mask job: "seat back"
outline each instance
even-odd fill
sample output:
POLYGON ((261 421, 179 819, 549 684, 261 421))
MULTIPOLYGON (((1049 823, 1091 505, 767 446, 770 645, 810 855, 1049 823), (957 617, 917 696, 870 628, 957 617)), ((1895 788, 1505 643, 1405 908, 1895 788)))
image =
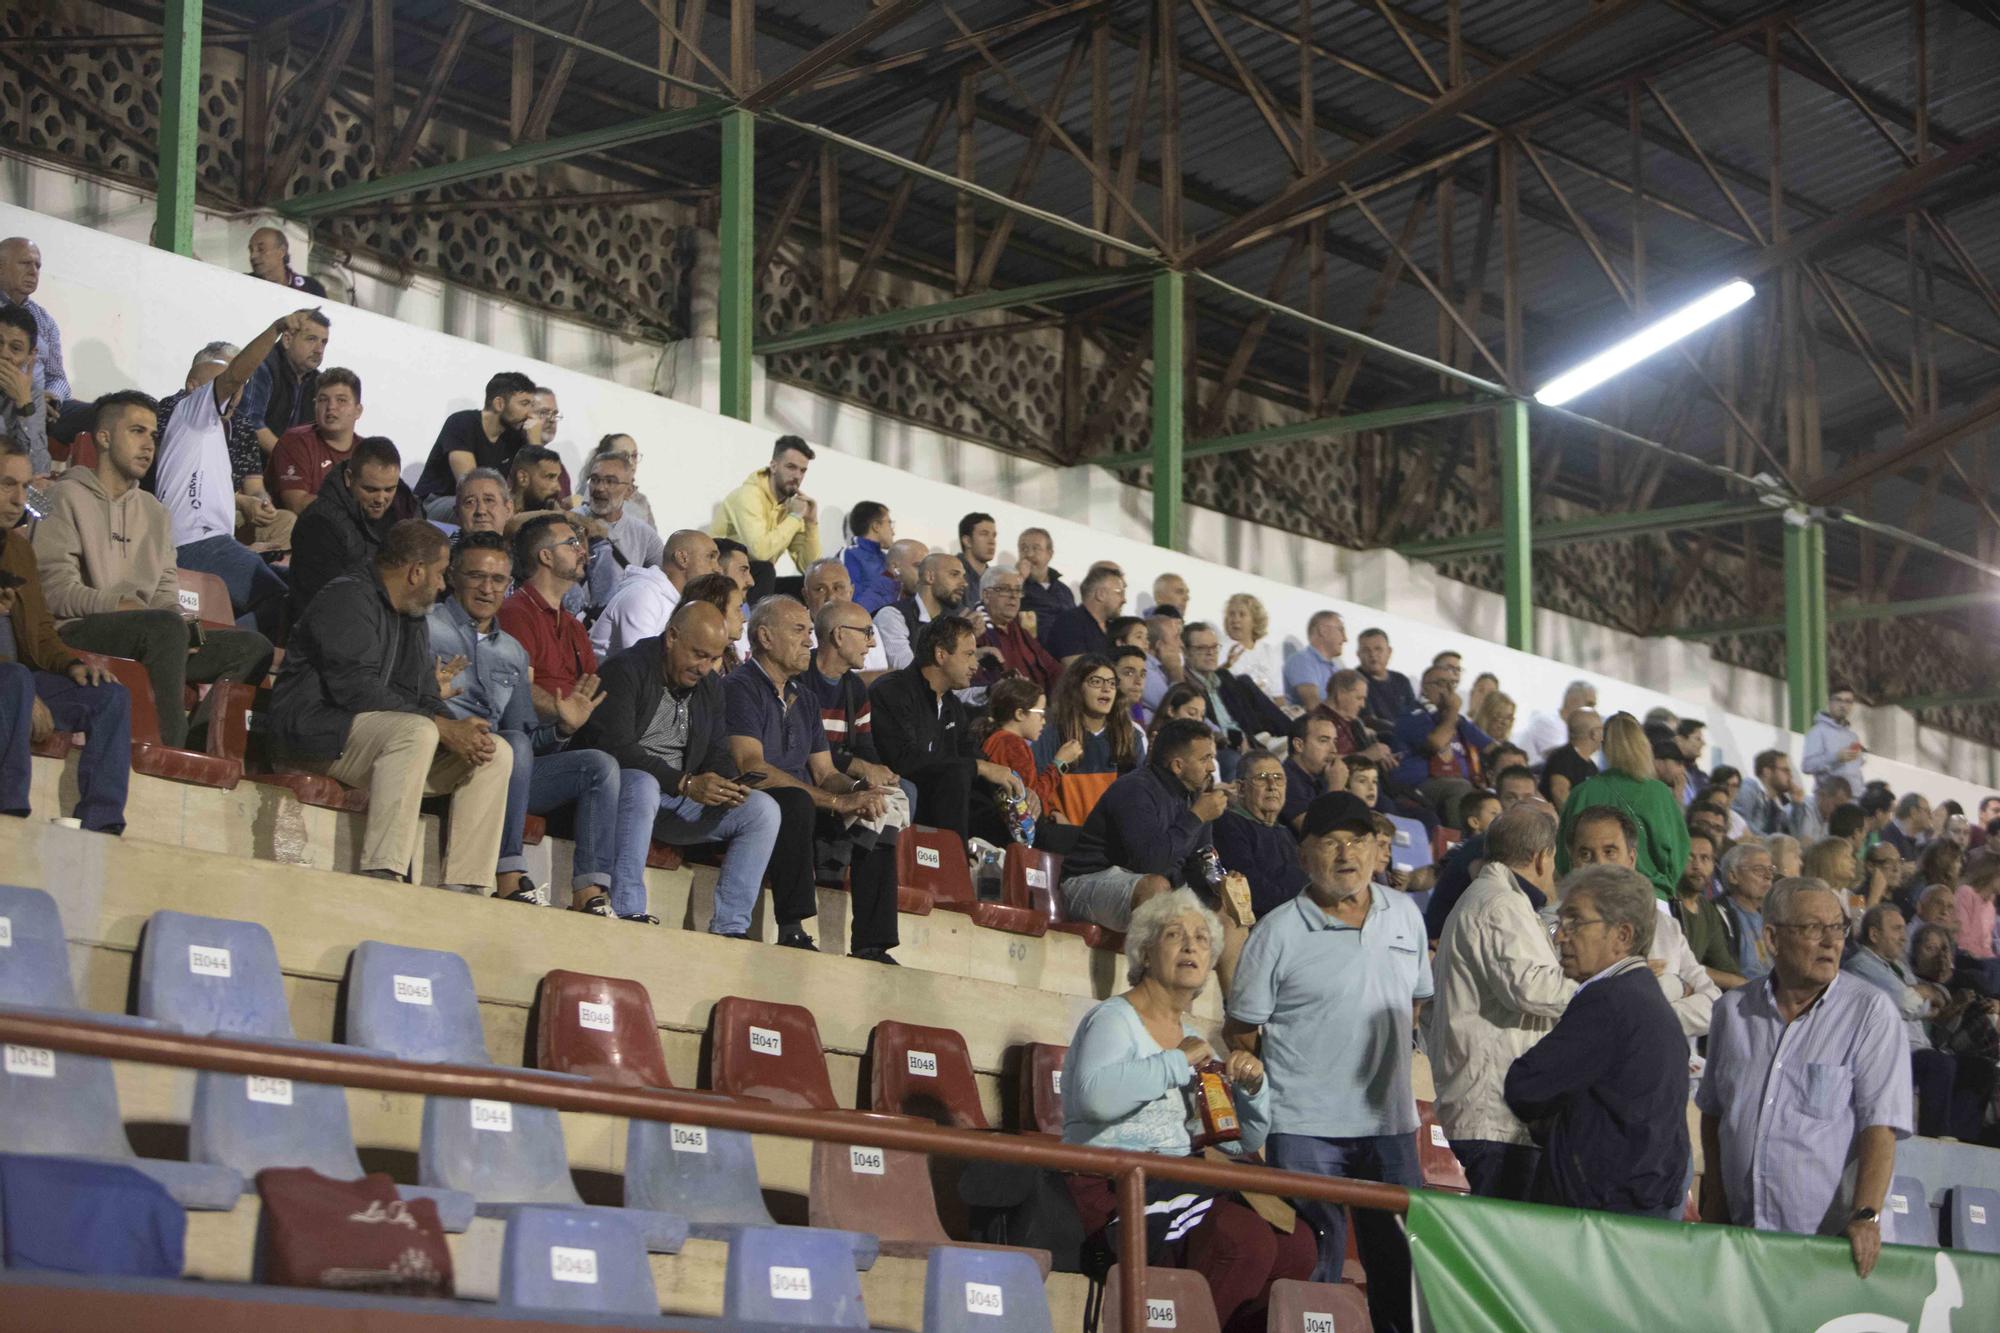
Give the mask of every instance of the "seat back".
POLYGON ((870 1322, 864 1309, 851 1237, 799 1228, 750 1226, 731 1238, 726 1268, 723 1317, 727 1320, 822 1328, 867 1328, 870 1322))
POLYGON ((837 1109, 815 1020, 804 1007, 726 996, 717 1001, 712 1010, 710 1081, 713 1090, 730 1095, 756 1098, 784 1106, 812 1109, 837 1109))
POLYGON ((36 1047, 8 1044, 0 1052, 0 1153, 128 1158, 135 1156, 123 1127, 112 1067, 105 1059, 36 1047))
POLYGON ((991 1128, 980 1102, 973 1068, 963 1036, 953 1030, 885 1020, 877 1022, 871 1037, 870 1107, 877 1112, 918 1116, 960 1128, 985 1130, 991 1128))
POLYGON ((1959 1185, 1948 1189, 1942 1211, 1945 1224, 1944 1242, 1955 1249, 1988 1254, 2000 1254, 2000 1191, 1976 1186, 1959 1185))
POLYGON ((927 1259, 923 1325, 924 1333, 1052 1333, 1052 1320, 1042 1273, 1034 1258, 1028 1252, 943 1246, 931 1251, 927 1259))
POLYGON ((1047 915, 1050 903, 1054 902, 1061 869, 1061 858, 1055 854, 1014 843, 1007 846, 1003 852, 1002 901, 1005 905, 1041 911, 1051 923, 1059 918, 1047 915))
POLYGON ((1427 1188, 1463 1193, 1470 1193, 1469 1180, 1450 1146, 1447 1135, 1435 1117, 1433 1103, 1419 1099, 1417 1105, 1420 1121, 1417 1137, 1419 1161, 1427 1188))
POLYGON ((180 608, 184 614, 192 611, 206 627, 231 630, 237 626, 232 599, 227 585, 221 577, 211 572, 177 569, 180 608))
MULTIPOLYGON (((1220 1333, 1218 1318, 1206 1279, 1191 1269, 1149 1267, 1146 1271, 1147 1330, 1170 1330, 1174 1333, 1220 1333)), ((1100 1326, 1104 1333, 1121 1333, 1120 1299, 1121 1279, 1120 1265, 1113 1265, 1105 1281, 1103 1314, 1100 1326)))
POLYGON ((682 1215, 697 1229, 739 1225, 774 1226, 763 1195, 751 1136, 744 1131, 635 1119, 629 1121, 625 1173, 626 1206, 682 1215))
POLYGON ((377 1050, 415 1062, 489 1064, 470 969, 462 957, 452 953, 364 941, 352 952, 346 1014, 346 1043, 377 1050))
POLYGON ((927 1245, 949 1243, 938 1213, 926 1154, 838 1143, 814 1142, 810 1182, 809 1215, 810 1225, 872 1233, 886 1241, 901 1241, 927 1245))
POLYGON ((272 936, 262 924, 160 910, 149 917, 140 949, 137 1010, 141 1016, 169 1023, 190 1034, 290 1038, 294 1033, 272 936))
POLYGON ((1069 822, 1080 826, 1086 821, 1099 801, 1119 775, 1115 773, 1063 773, 1058 784, 1055 807, 1069 822))
POLYGON ((266 1168, 308 1167, 333 1179, 352 1180, 363 1174, 352 1135, 345 1091, 340 1086, 279 1078, 200 1071, 196 1078, 188 1151, 189 1161, 231 1167, 247 1179, 266 1168))
POLYGON ((898 884, 920 889, 937 902, 969 904, 978 901, 963 841, 952 830, 913 825, 900 832, 897 847, 898 884))
POLYGON ((1349 1284, 1316 1283, 1290 1279, 1279 1279, 1271 1283, 1267 1311, 1267 1333, 1372 1333, 1372 1324, 1365 1295, 1360 1288, 1349 1284))
POLYGON ((552 1108, 496 1101, 433 1097, 425 1099, 419 1154, 419 1184, 467 1192, 483 1203, 536 1203, 560 1206, 582 1205, 569 1170, 568 1155, 559 1113, 552 1108))
POLYGON ((645 987, 637 981, 552 969, 541 982, 536 1033, 536 1063, 540 1069, 577 1074, 602 1083, 631 1087, 671 1088, 654 1013, 645 987))
POLYGON ((1935 1247, 1938 1243, 1936 1219, 1931 1209, 1927 1189, 1917 1177, 1899 1174, 1892 1177, 1881 1214, 1881 1238, 1886 1243, 1935 1247))
POLYGON ((0 1004, 67 1009, 78 1007, 68 960, 66 938, 54 898, 39 889, 0 884, 0 1004))
POLYGON ((531 1207, 513 1211, 506 1220, 498 1300, 501 1307, 654 1316, 659 1314, 660 1306, 646 1249, 639 1231, 626 1221, 603 1211, 531 1207))
MULTIPOLYGON (((155 700, 150 677, 140 662, 131 659, 84 651, 76 654, 79 659, 99 668, 125 687, 130 698, 131 722, 131 740, 137 745, 159 747, 163 745, 158 719, 158 704, 155 700)), ((177 699, 172 706, 180 706, 177 699)))
POLYGON ((1020 1071, 1020 1105, 1018 1115, 1018 1128, 1024 1132, 1032 1131, 1060 1136, 1063 1130, 1062 1085, 1064 1060, 1068 1047, 1042 1043, 1029 1043, 1023 1049, 1020 1071))
POLYGON ((1394 827, 1391 849, 1392 866, 1397 873, 1406 874, 1433 864, 1433 849, 1430 835, 1419 821, 1401 816, 1387 816, 1394 827))

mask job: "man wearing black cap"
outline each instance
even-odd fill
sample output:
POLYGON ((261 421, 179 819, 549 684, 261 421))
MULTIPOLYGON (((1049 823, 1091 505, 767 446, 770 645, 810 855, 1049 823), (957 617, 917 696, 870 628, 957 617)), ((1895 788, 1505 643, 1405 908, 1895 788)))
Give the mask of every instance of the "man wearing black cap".
MULTIPOLYGON (((1261 1055, 1271 1093, 1270 1161, 1283 1169, 1414 1186, 1423 1183, 1414 1136, 1418 1126, 1411 1086, 1412 1027, 1415 1011, 1434 991, 1422 914, 1404 894, 1370 883, 1376 856, 1371 812, 1355 795, 1337 791, 1315 799, 1303 817, 1301 857, 1310 882, 1303 893, 1258 921, 1242 954, 1228 998, 1226 1034, 1232 1046, 1261 1055)), ((1411 1328, 1409 1252, 1393 1217, 1378 1212, 1357 1212, 1357 1245, 1368 1274, 1372 1326, 1385 1331, 1411 1328)), ((1321 1236, 1314 1281, 1338 1281, 1345 1254, 1345 1220, 1339 1206, 1301 1200, 1296 1206, 1321 1236)))

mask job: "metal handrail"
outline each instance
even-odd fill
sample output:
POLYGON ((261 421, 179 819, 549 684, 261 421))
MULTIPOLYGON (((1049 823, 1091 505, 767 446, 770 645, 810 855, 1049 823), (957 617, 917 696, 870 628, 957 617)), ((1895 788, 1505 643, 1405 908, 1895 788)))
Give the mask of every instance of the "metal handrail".
POLYGON ((686 1123, 749 1132, 1043 1167, 1113 1179, 1120 1199, 1121 1327, 1128 1333, 1145 1330, 1145 1182, 1150 1175, 1214 1188, 1304 1198, 1398 1213, 1407 1212, 1410 1191, 1400 1186, 1303 1174, 1270 1168, 1065 1144, 1045 1137, 964 1130, 870 1112, 802 1110, 690 1090, 617 1087, 518 1067, 424 1064, 328 1048, 305 1049, 231 1037, 201 1037, 98 1023, 89 1018, 0 1011, 0 1041, 111 1059, 384 1091, 504 1101, 633 1119, 686 1123))

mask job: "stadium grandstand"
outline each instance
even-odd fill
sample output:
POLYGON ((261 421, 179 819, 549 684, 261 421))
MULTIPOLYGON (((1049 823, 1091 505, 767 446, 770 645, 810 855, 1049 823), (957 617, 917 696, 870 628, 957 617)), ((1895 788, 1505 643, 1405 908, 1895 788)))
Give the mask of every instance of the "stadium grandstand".
POLYGON ((0 1330, 614 1328, 1012 1333, 1990 1328, 2000 1304, 2000 692, 1992 668, 2000 546, 2000 15, 1975 0, 345 0, 39 0, 0 11, 0 1124, 0 1330))

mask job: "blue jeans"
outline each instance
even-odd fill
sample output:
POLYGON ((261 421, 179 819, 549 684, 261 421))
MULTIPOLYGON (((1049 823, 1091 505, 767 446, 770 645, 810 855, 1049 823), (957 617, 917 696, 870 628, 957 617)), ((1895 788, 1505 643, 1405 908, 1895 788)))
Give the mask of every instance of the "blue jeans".
POLYGON ((30 812, 32 707, 37 696, 46 705, 59 732, 87 734, 78 770, 79 799, 73 814, 88 830, 116 833, 123 832, 131 759, 131 702, 126 690, 115 682, 97 686, 80 686, 66 675, 35 671, 15 662, 0 662, 0 812, 25 818, 30 812))
POLYGON ((737 807, 707 807, 684 797, 663 796, 657 779, 643 770, 625 769, 620 774, 618 844, 612 882, 612 908, 622 917, 647 911, 644 874, 646 857, 653 839, 678 847, 720 841, 726 848, 714 897, 710 933, 733 934, 746 932, 782 820, 777 803, 765 793, 754 791, 737 807))
POLYGON ((611 882, 606 844, 617 819, 620 769, 610 755, 596 750, 561 751, 535 757, 530 738, 519 731, 501 733, 514 754, 496 872, 501 873, 525 871, 524 822, 528 814, 544 815, 575 803, 572 888, 603 887, 611 882))
MULTIPOLYGON (((1272 1165, 1287 1170, 1421 1188, 1423 1180, 1414 1133, 1341 1138, 1272 1133, 1267 1139, 1266 1154, 1272 1165)), ((1395 1215, 1362 1208, 1355 1213, 1357 1250, 1368 1277, 1368 1298, 1373 1326, 1379 1333, 1403 1333, 1413 1327, 1410 1299, 1411 1271, 1407 1240, 1395 1215)), ((1340 1206, 1320 1201, 1294 1200, 1296 1208, 1320 1236, 1319 1259, 1311 1281, 1333 1283, 1339 1282, 1346 1252, 1346 1218, 1340 1206)))
POLYGON ((233 536, 220 535, 177 547, 178 567, 215 574, 227 585, 239 628, 256 630, 275 641, 281 633, 289 589, 285 580, 255 552, 235 540, 233 536))

